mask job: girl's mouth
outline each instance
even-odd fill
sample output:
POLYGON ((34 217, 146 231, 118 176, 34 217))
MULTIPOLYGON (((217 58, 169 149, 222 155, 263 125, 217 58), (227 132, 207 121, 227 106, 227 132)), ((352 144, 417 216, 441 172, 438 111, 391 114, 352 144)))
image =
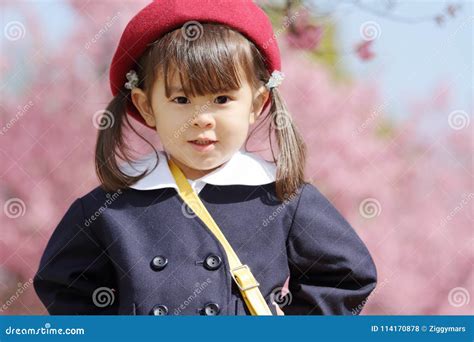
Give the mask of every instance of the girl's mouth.
POLYGON ((188 141, 194 149, 200 152, 205 152, 212 151, 215 147, 215 143, 216 145, 217 141, 209 140, 194 140, 192 141, 188 141))

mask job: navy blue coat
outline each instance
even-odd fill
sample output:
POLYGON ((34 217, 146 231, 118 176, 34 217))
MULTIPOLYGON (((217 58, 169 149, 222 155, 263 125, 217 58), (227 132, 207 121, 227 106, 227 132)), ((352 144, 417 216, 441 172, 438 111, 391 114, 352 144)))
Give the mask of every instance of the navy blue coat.
MULTIPOLYGON (((34 278, 34 288, 50 314, 203 315, 249 315, 248 311, 231 277, 223 248, 199 218, 189 215, 183 208, 183 202, 175 190, 171 188, 142 191, 128 188, 116 193, 108 193, 98 187, 93 191, 74 201, 54 232, 41 259, 38 271, 34 278)), ((311 184, 305 184, 293 199, 283 203, 278 201, 275 194, 275 182, 261 186, 231 185, 225 186, 205 185, 200 194, 201 199, 243 262, 247 264, 260 284, 260 289, 274 314, 276 314, 272 301, 289 275, 289 294, 281 301, 284 314, 289 315, 351 314, 359 312, 366 299, 376 286, 376 268, 366 247, 353 229, 328 200, 311 184)))

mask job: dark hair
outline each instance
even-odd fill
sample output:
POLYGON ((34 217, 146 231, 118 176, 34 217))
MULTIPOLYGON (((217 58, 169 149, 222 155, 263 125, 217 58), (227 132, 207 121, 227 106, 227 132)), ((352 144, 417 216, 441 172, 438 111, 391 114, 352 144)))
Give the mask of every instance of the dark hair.
MULTIPOLYGON (((224 25, 209 23, 204 23, 199 26, 200 30, 198 39, 187 39, 180 28, 169 32, 150 45, 138 61, 135 68, 140 81, 138 85, 150 99, 156 77, 164 77, 166 96, 170 95, 169 75, 173 72, 178 72, 185 95, 201 96, 220 92, 224 90, 235 90, 241 87, 240 68, 251 85, 255 90, 268 81, 270 76, 263 56, 255 45, 238 32, 224 25)), ((251 134, 262 125, 270 121, 268 136, 274 161, 277 165, 276 190, 278 198, 282 201, 293 195, 304 182, 304 171, 306 156, 306 147, 278 90, 274 88, 270 90, 271 106, 267 114, 251 134), (273 148, 272 139, 273 134, 276 139, 279 151, 276 158, 273 148)), ((103 189, 113 191, 130 186, 145 176, 149 169, 137 176, 129 176, 121 171, 117 158, 129 163, 133 162, 129 148, 124 137, 124 130, 127 126, 155 150, 152 144, 136 131, 130 123, 126 110, 130 100, 130 90, 123 87, 107 106, 105 113, 112 115, 113 125, 105 129, 99 129, 96 147, 95 165, 97 174, 103 189)), ((250 136, 246 140, 246 146, 250 136)))

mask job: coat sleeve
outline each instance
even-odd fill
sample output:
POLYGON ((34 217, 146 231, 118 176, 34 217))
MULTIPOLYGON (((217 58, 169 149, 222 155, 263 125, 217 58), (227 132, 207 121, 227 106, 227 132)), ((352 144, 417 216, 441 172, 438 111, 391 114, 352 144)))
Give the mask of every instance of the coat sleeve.
POLYGON ((306 184, 301 188, 301 192, 288 237, 287 245, 290 273, 288 305, 282 308, 286 315, 344 315, 359 314, 367 298, 376 286, 377 274, 375 265, 368 250, 354 230, 331 203, 311 184, 306 184))
POLYGON ((115 278, 113 266, 107 255, 95 237, 90 227, 86 226, 81 200, 77 199, 70 207, 54 231, 41 258, 38 270, 35 275, 33 282, 36 293, 48 311, 51 315, 98 314, 104 315, 117 313, 117 298, 114 288, 115 278))

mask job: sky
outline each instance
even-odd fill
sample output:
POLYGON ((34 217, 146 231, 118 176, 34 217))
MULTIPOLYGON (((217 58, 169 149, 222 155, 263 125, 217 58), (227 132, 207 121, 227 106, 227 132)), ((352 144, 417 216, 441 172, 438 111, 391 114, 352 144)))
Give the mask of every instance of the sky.
MULTIPOLYGON (((396 99, 425 98, 432 96, 434 86, 441 83, 448 83, 452 89, 452 109, 472 110, 474 89, 473 88, 474 77, 473 64, 474 21, 473 2, 463 1, 461 10, 441 26, 437 25, 431 18, 444 11, 449 1, 398 1, 396 7, 392 9, 391 15, 379 15, 367 10, 346 6, 349 10, 345 11, 341 9, 335 16, 340 28, 339 36, 342 46, 350 47, 352 43, 360 38, 360 27, 368 22, 375 22, 371 25, 376 28, 378 35, 373 44, 376 57, 368 63, 352 56, 344 58, 344 64, 355 77, 365 79, 374 79, 380 82, 383 98, 390 99, 390 114, 398 118, 403 118, 410 113, 405 105, 396 99), (401 22, 400 19, 406 21, 414 20, 419 22, 401 22)), ((379 1, 379 6, 374 5, 366 7, 381 10, 383 1, 379 1)), ((372 2, 363 1, 364 5, 372 2)))

